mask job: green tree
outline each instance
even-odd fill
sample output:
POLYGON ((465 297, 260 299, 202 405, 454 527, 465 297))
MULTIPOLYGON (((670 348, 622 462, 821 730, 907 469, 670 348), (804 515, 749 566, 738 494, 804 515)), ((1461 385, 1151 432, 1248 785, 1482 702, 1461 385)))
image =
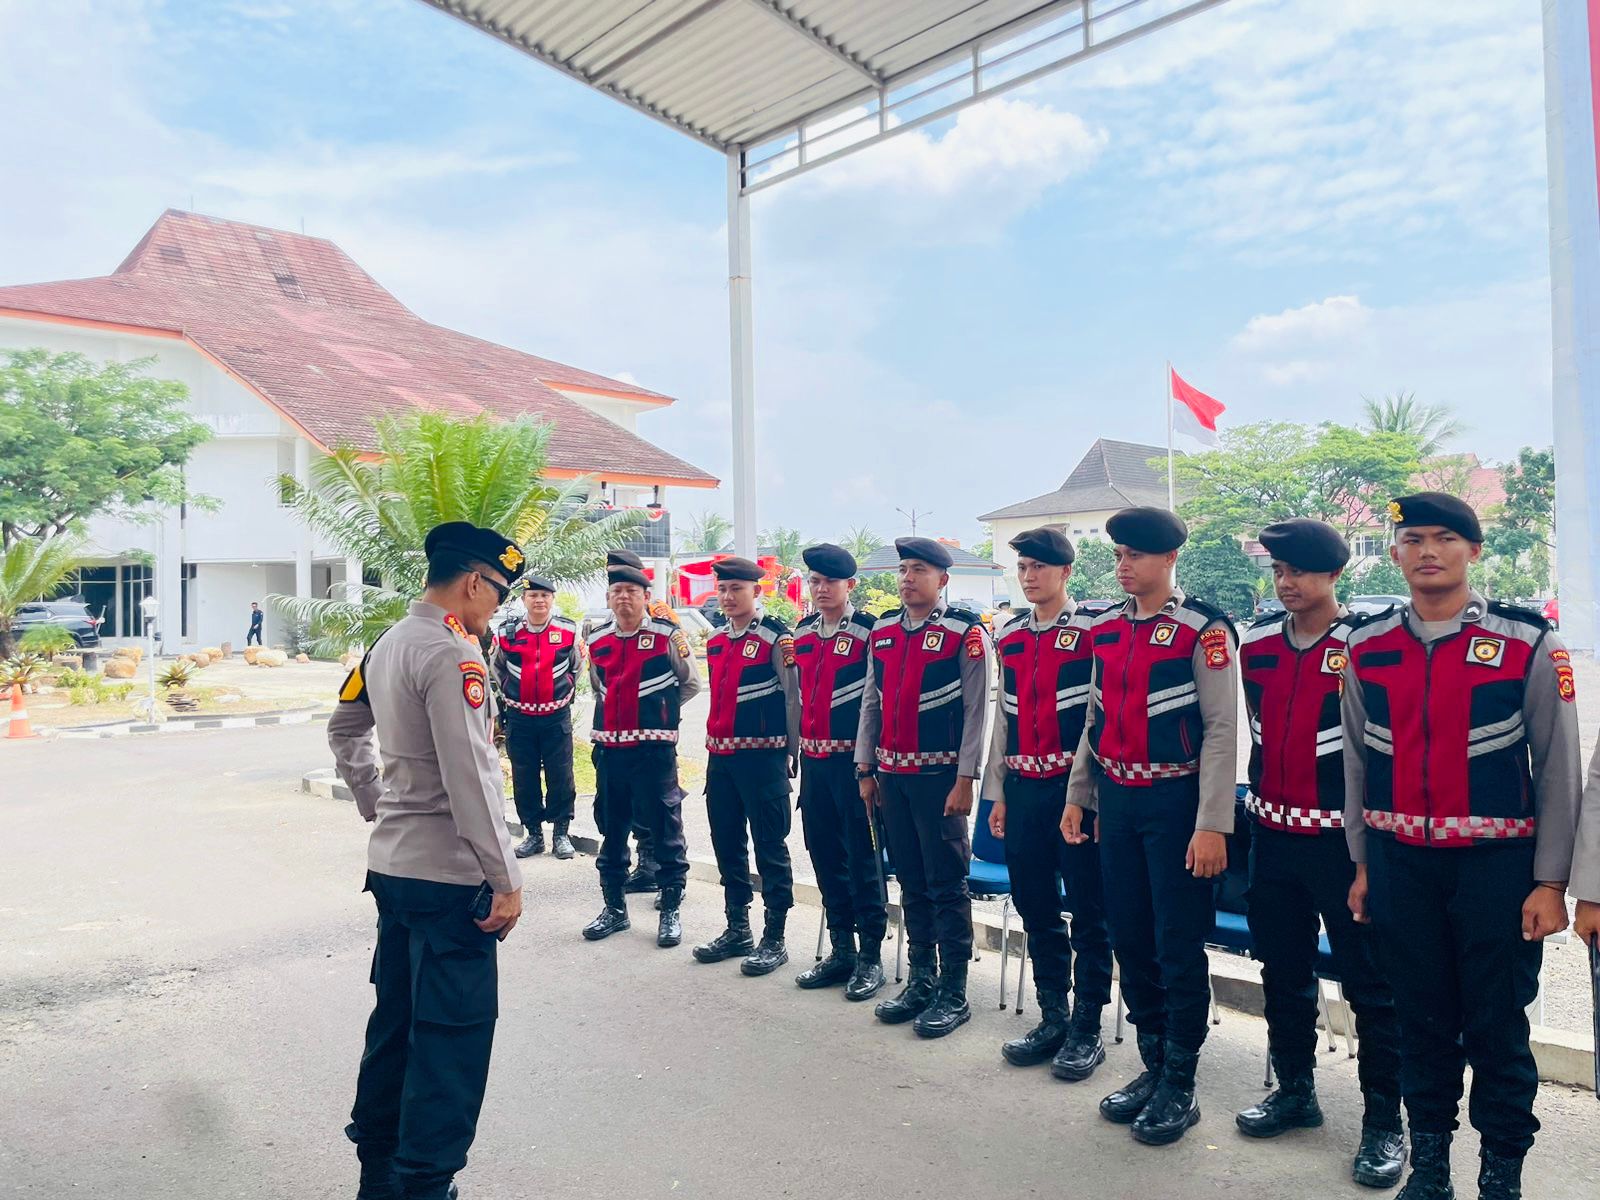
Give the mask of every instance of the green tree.
POLYGON ((1394 595, 1405 596, 1409 594, 1409 588, 1399 567, 1386 556, 1375 560, 1361 571, 1353 580, 1353 594, 1374 595, 1394 595))
POLYGON ((975 556, 988 561, 993 561, 994 549, 994 539, 992 535, 974 545, 971 551, 975 556))
POLYGON ((854 607, 877 615, 886 610, 898 606, 898 579, 894 572, 876 572, 859 577, 856 588, 851 593, 850 602, 854 607), (872 607, 885 597, 889 603, 876 608, 872 607))
POLYGON ((1549 588, 1555 499, 1555 468, 1553 451, 1522 447, 1517 460, 1499 468, 1507 500, 1487 513, 1484 547, 1487 573, 1492 594, 1505 597, 1530 596, 1545 592, 1549 588))
POLYGON ((678 531, 679 546, 680 552, 694 554, 710 554, 720 552, 728 545, 733 533, 732 523, 725 515, 709 510, 704 510, 689 517, 678 531))
POLYGON ((60 594, 83 564, 83 543, 72 535, 63 535, 46 539, 28 538, 15 541, 0 550, 0 660, 11 657, 16 651, 13 623, 23 605, 60 594))
POLYGON ((872 553, 886 544, 882 537, 865 525, 851 527, 839 544, 859 561, 863 561, 872 553))
POLYGON ((1068 593, 1074 600, 1113 599, 1122 594, 1115 579, 1115 561, 1113 548, 1110 542, 1099 538, 1087 538, 1077 542, 1072 574, 1068 581, 1068 593))
POLYGON ((777 558, 780 563, 787 567, 798 568, 801 563, 801 552, 807 544, 805 537, 799 530, 791 527, 778 526, 761 532, 758 538, 759 545, 777 558))
POLYGON ((313 529, 382 580, 380 586, 363 585, 360 599, 266 597, 289 620, 308 624, 311 652, 330 657, 354 645, 367 645, 404 615, 408 602, 421 594, 426 567, 422 545, 427 531, 443 521, 464 520, 502 532, 522 545, 530 567, 558 584, 592 579, 603 569, 605 551, 625 541, 643 519, 638 512, 614 512, 593 520, 586 503, 587 480, 552 482, 545 480, 550 425, 526 417, 507 422, 455 420, 433 412, 382 419, 376 425, 377 459, 345 446, 312 463, 309 489, 287 475, 278 479, 284 501, 313 529))
POLYGON ((8 548, 23 538, 49 538, 98 513, 109 512, 134 520, 145 505, 170 506, 186 499, 181 469, 195 447, 210 437, 209 430, 184 412, 187 390, 182 383, 145 376, 154 359, 96 365, 83 355, 36 348, 0 353, 0 547, 8 548))
POLYGON ((1444 445, 1466 431, 1466 426, 1456 417, 1447 405, 1429 405, 1417 401, 1414 393, 1401 392, 1379 399, 1362 396, 1367 429, 1372 432, 1385 432, 1407 435, 1416 439, 1419 456, 1425 459, 1439 455, 1444 445))
POLYGON ((1185 592, 1215 605, 1237 620, 1248 618, 1253 612, 1262 573, 1244 552, 1236 535, 1208 525, 1192 535, 1179 554, 1177 564, 1178 582, 1185 592))

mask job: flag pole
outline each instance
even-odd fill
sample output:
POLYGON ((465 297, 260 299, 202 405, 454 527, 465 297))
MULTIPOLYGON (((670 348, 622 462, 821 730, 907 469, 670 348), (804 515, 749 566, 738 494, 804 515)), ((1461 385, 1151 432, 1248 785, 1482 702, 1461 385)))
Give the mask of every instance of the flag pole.
POLYGON ((1165 390, 1166 394, 1167 462, 1167 477, 1168 507, 1169 511, 1175 511, 1174 458, 1173 441, 1174 431, 1173 416, 1172 371, 1169 359, 1166 364, 1165 390))

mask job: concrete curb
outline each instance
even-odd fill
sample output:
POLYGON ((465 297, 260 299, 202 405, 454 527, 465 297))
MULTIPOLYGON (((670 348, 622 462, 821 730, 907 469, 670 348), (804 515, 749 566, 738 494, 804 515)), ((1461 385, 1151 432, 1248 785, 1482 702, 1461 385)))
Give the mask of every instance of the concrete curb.
POLYGON ((45 736, 60 739, 95 739, 154 733, 172 734, 202 730, 231 729, 275 725, 288 725, 327 720, 333 710, 315 705, 238 717, 207 715, 176 714, 157 724, 135 721, 123 722, 98 726, 72 727, 51 731, 43 731, 45 736))
MULTIPOLYGON (((1594 1077, 1594 1052, 1588 1039, 1582 1034, 1535 1025, 1532 1029, 1531 1043, 1541 1080, 1591 1090, 1594 1077)), ((1213 954, 1211 965, 1214 996, 1219 1007, 1258 1017, 1263 1013, 1262 986, 1243 958, 1213 954)), ((301 791, 320 797, 354 802, 351 792, 330 767, 305 773, 301 791)), ((974 913, 972 924, 976 949, 998 953, 1002 944, 1003 924, 985 913, 974 913)), ((575 821, 569 832, 576 848, 585 856, 598 854, 599 839, 595 831, 575 821)), ((721 880, 715 860, 690 856, 689 879, 715 885, 721 880)), ((821 909, 821 894, 815 883, 797 875, 793 883, 796 902, 821 909)), ((1025 939, 1019 918, 1010 922, 1009 950, 1019 958, 1025 951, 1025 939)), ((1339 1005, 1329 1000, 1329 1029, 1322 1036, 1345 1033, 1344 1014, 1339 1005)), ((525 835, 522 824, 507 819, 507 831, 517 839, 525 835)), ((901 910, 892 899, 889 908, 891 938, 901 910)), ((1011 995, 1015 994, 1016 970, 1009 972, 1011 995)), ((809 937, 795 955, 798 960, 809 946, 809 937)), ((753 873, 751 879, 759 894, 759 877, 753 873)), ((579 811, 583 811, 582 802, 593 796, 580 796, 579 811)))

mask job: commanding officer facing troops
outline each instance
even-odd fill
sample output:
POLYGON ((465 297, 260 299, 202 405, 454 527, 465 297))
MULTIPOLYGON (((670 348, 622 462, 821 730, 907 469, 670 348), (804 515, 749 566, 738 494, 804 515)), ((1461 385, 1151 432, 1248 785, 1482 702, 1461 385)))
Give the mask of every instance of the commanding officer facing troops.
POLYGON ((980 764, 988 680, 989 637, 975 614, 939 605, 953 557, 934 539, 897 538, 899 593, 903 607, 878 618, 872 632, 871 669, 866 677, 855 757, 863 802, 882 807, 905 914, 910 964, 908 983, 898 996, 876 1006, 877 1018, 891 1024, 912 1020, 915 1033, 925 1037, 945 1036, 970 1019, 965 985, 972 948, 970 896, 967 887, 971 845, 967 823, 980 764))
POLYGON ((1071 774, 1062 831, 1070 845, 1087 844, 1086 813, 1098 809, 1098 839, 1108 916, 1122 987, 1146 1071, 1101 1102, 1102 1116, 1131 1126, 1137 1141, 1161 1145, 1179 1139, 1199 1118, 1194 1075, 1208 1028, 1209 983, 1205 941, 1214 924, 1213 878, 1224 870, 1235 804, 1237 682, 1232 629, 1223 613, 1178 591, 1172 580, 1177 551, 1188 535, 1182 520, 1164 509, 1128 508, 1108 519, 1119 585, 1131 596, 1126 604, 1097 616, 1090 628, 1094 658, 1092 705, 1071 774))
POLYGON ((576 678, 584 665, 584 649, 575 623, 553 611, 555 585, 540 576, 529 576, 522 597, 527 618, 516 618, 501 629, 492 646, 491 657, 506 728, 506 749, 511 763, 514 804, 527 834, 515 851, 519 858, 540 854, 545 848, 542 826, 546 819, 552 823, 553 852, 557 859, 571 859, 575 852, 567 830, 575 808, 571 706, 576 690, 576 678))
POLYGON ((801 770, 800 807, 805 840, 821 893, 832 947, 829 957, 795 977, 798 987, 812 989, 844 983, 847 1000, 868 1000, 884 983, 880 949, 887 927, 886 907, 880 890, 881 866, 855 778, 854 758, 873 618, 855 610, 849 601, 857 570, 855 559, 841 546, 820 543, 803 551, 814 612, 800 622, 793 637, 801 698, 801 770))
POLYGON ((1243 1133, 1262 1138, 1324 1122, 1313 1084, 1316 1039, 1318 926, 1325 926, 1335 966, 1357 1020, 1360 1040, 1359 1078, 1365 1104, 1362 1139, 1352 1169, 1357 1183, 1386 1188, 1398 1182, 1405 1161, 1399 1097, 1399 1035, 1392 993, 1379 970, 1368 930, 1354 922, 1346 902, 1355 874, 1343 833, 1344 793, 1340 699, 1350 631, 1361 622, 1340 607, 1333 590, 1349 557, 1349 548, 1337 531, 1320 521, 1295 519, 1266 527, 1258 539, 1271 556, 1276 593, 1287 611, 1258 621, 1241 639, 1241 673, 1253 744, 1249 767, 1250 793, 1246 803, 1255 826, 1251 842, 1248 920, 1263 981, 1271 1053, 1280 1081, 1277 1090, 1235 1118, 1243 1133))
POLYGON ((494 531, 454 521, 435 527, 424 540, 428 564, 424 594, 376 643, 344 685, 327 734, 340 772, 365 820, 375 822, 369 843, 366 887, 377 903, 378 929, 371 974, 376 990, 347 1134, 358 1148, 362 1200, 441 1200, 454 1194, 451 1178, 465 1165, 483 1099, 497 1014, 497 939, 508 935, 522 911, 520 871, 506 830, 499 758, 491 742, 493 703, 478 640, 524 566, 521 549, 494 531), (372 738, 377 729, 385 767, 381 778, 372 738))
POLYGON ((1580 801, 1580 766, 1570 655, 1539 614, 1486 600, 1469 587, 1466 568, 1481 552, 1482 533, 1474 511, 1452 495, 1422 492, 1389 505, 1396 540, 1391 552, 1411 591, 1411 603, 1352 632, 1343 698, 1346 793, 1345 831, 1358 872, 1348 900, 1357 920, 1372 920, 1401 1026, 1402 1090, 1410 1122, 1412 1174, 1400 1195, 1406 1200, 1452 1198, 1449 1152, 1467 1062, 1474 1068, 1469 1119, 1482 1137, 1478 1196, 1488 1200, 1521 1197, 1521 1165, 1539 1126, 1531 1111, 1538 1080, 1525 1008, 1536 996, 1543 938, 1566 927, 1565 892, 1580 801))
POLYGON ((706 792, 710 830, 724 892, 727 928, 709 943, 694 948, 694 957, 703 964, 746 955, 740 969, 746 976, 766 975, 789 960, 784 940, 787 913, 793 902, 792 872, 786 839, 790 830, 789 780, 796 774, 800 713, 793 638, 785 625, 762 611, 759 599, 764 570, 747 558, 729 557, 713 563, 719 601, 727 622, 709 638, 706 648, 710 697, 706 744, 709 757, 706 792), (754 946, 748 916, 751 899, 750 842, 761 879, 765 929, 759 947, 754 946))
POLYGON ((582 932, 585 939, 598 940, 630 927, 623 890, 628 868, 628 833, 634 821, 642 816, 651 833, 661 891, 657 943, 663 947, 677 946, 682 938, 680 907, 688 867, 683 831, 676 754, 681 706, 700 691, 688 641, 678 626, 646 616, 649 580, 639 568, 619 564, 608 568, 607 602, 613 619, 595 631, 589 642, 590 677, 595 697, 592 739, 597 778, 595 820, 603 839, 596 863, 606 907, 582 932))
MULTIPOLYGON (((1065 590, 1075 552, 1069 539, 1054 527, 1025 531, 1008 543, 1017 553, 1017 577, 1032 610, 1014 616, 998 631, 996 648, 1000 677, 984 789, 994 801, 989 827, 1005 844, 1013 898, 1022 917, 1033 962, 1041 1019, 1036 1029, 1001 1046, 1005 1059, 1018 1066, 1033 1065, 1054 1057, 1053 1074, 1070 1082, 1086 1079, 1105 1058, 1100 1036, 1101 1011, 1110 999, 1112 956, 1105 918, 1098 853, 1092 842, 1068 846, 1060 831, 1069 773, 1081 736, 1089 698, 1092 661, 1088 619, 1079 617, 1065 590), (1066 906, 1072 915, 1070 934, 1061 914, 1064 884, 1066 906), (1075 999, 1069 1020, 1067 989, 1070 979, 1075 999)), ((1092 839, 1094 815, 1087 813, 1083 824, 1092 839)))

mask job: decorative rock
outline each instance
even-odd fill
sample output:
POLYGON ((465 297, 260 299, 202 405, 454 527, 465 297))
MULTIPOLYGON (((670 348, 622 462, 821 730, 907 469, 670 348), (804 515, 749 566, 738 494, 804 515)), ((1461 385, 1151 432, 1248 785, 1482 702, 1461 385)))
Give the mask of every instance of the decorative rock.
POLYGON ((295 663, 304 664, 311 662, 309 655, 303 652, 295 655, 295 663))
POLYGON ((223 642, 219 649, 220 657, 227 658, 231 658, 233 653, 233 647, 231 642, 223 642))
POLYGON ((132 660, 136 664, 142 660, 143 648, 135 646, 126 646, 115 649, 112 653, 113 657, 132 660))
POLYGON ((273 649, 259 652, 256 657, 256 665, 267 667, 283 667, 288 662, 288 656, 283 650, 273 649))
POLYGON ((207 647, 199 651, 207 657, 209 662, 219 661, 224 657, 223 652, 220 647, 207 647))
POLYGON ((249 665, 257 665, 258 661, 258 657, 262 652, 260 646, 247 645, 243 650, 244 661, 249 665))
POLYGON ((103 667, 103 674, 106 679, 132 679, 136 677, 137 669, 137 661, 118 655, 106 660, 103 667))

